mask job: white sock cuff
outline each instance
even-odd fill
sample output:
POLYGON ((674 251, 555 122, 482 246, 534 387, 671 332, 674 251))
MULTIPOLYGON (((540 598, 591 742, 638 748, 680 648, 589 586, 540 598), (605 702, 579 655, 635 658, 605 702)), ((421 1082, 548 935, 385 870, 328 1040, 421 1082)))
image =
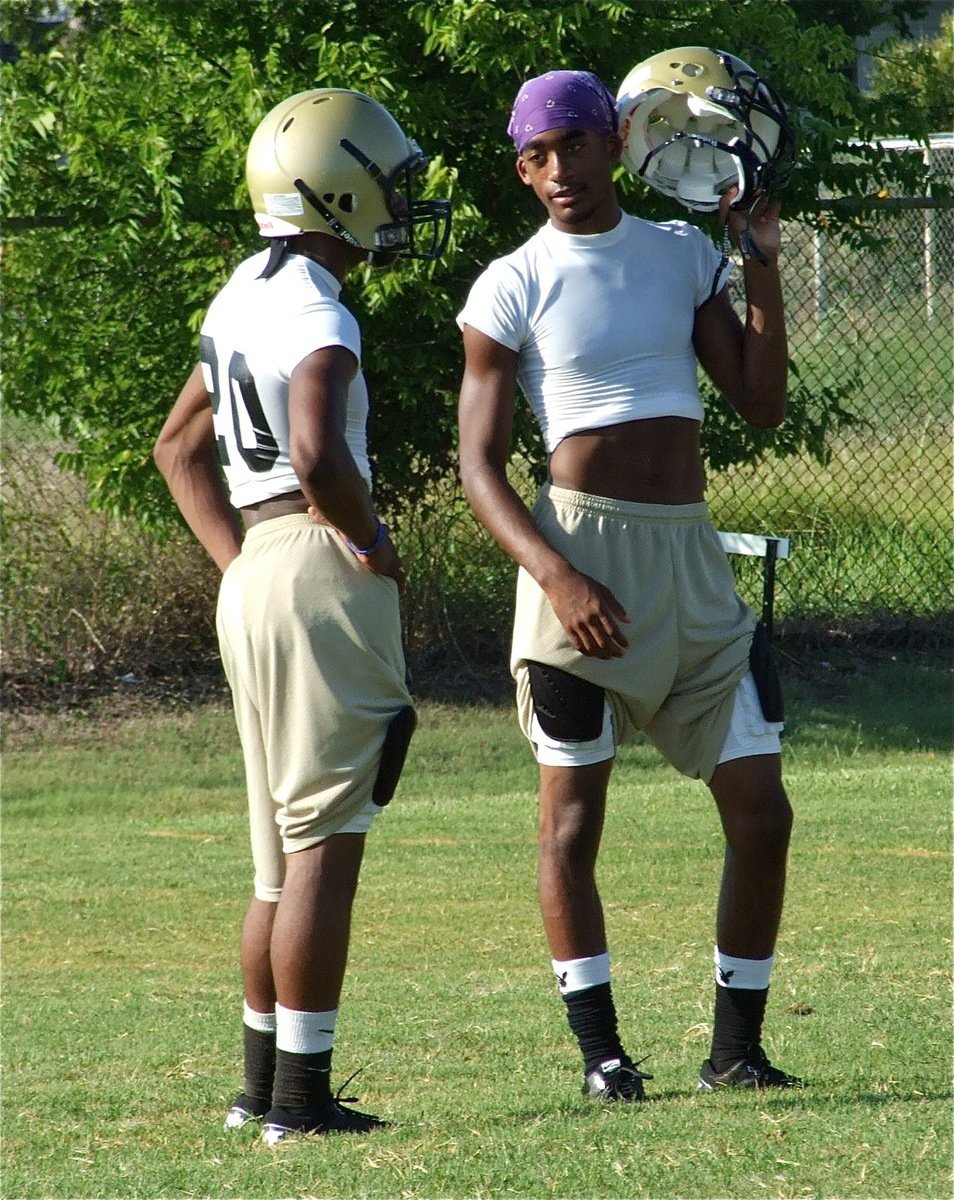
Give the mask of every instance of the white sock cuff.
POLYGON ((715 974, 716 983, 722 986, 750 990, 764 990, 769 987, 774 961, 774 955, 768 958, 755 960, 735 957, 722 953, 716 945, 714 952, 715 974))
POLYGON ((599 955, 562 961, 558 960, 550 960, 561 995, 566 996, 602 984, 610 982, 611 974, 609 953, 605 952, 599 955))
POLYGON ((254 1030, 265 1033, 274 1033, 276 1029, 276 1016, 274 1012, 261 1013, 251 1008, 246 1000, 243 1000, 243 1021, 245 1025, 254 1030))
POLYGON ((288 1009, 276 1003, 276 1044, 278 1049, 291 1053, 304 1054, 319 1053, 333 1049, 335 1024, 339 1010, 319 1011, 301 1011, 288 1009))

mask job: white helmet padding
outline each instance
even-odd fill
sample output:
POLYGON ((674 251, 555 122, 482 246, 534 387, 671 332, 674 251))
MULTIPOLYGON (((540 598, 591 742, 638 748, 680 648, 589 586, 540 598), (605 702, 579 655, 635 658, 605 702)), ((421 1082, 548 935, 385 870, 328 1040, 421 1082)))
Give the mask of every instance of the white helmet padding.
POLYGON ((733 207, 747 207, 758 194, 780 191, 786 184, 795 162, 795 138, 784 106, 772 87, 741 60, 731 54, 703 47, 681 47, 655 55, 634 67, 619 87, 617 99, 623 165, 656 190, 694 211, 709 212, 718 208, 720 197, 731 187, 739 188, 733 207))

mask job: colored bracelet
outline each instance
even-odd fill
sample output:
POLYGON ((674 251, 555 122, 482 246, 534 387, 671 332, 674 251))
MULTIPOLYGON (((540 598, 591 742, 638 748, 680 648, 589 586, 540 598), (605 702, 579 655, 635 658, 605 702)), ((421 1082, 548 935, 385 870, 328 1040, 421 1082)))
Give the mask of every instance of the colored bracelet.
POLYGON ((370 546, 366 548, 357 547, 351 540, 346 539, 346 546, 353 554, 361 556, 369 556, 378 550, 388 535, 388 526, 377 518, 378 524, 375 536, 370 546))

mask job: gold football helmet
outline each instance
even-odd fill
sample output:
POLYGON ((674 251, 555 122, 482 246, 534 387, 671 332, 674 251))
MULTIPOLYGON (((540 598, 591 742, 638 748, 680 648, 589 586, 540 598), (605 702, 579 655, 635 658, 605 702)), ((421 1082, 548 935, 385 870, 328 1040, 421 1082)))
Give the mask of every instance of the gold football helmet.
POLYGON ((388 110, 367 95, 347 89, 327 88, 297 93, 270 110, 251 137, 246 160, 246 180, 261 235, 272 238, 293 236, 306 231, 326 232, 385 260, 399 254, 412 258, 436 259, 446 246, 450 225, 450 200, 414 200, 412 178, 425 169, 428 162, 417 143, 408 138, 388 110))

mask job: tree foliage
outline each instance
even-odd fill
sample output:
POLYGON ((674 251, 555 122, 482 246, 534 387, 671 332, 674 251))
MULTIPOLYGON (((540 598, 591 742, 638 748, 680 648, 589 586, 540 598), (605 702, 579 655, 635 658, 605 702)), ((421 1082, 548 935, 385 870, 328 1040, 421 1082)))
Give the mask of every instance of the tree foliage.
MULTIPOLYGON (((821 25, 836 26, 852 39, 863 37, 881 26, 886 26, 899 36, 909 36, 911 32, 911 21, 924 16, 928 8, 927 0, 791 0, 799 24, 804 26, 821 25)), ((846 68, 853 65, 853 55, 845 63, 846 68)))
POLYGON ((881 47, 877 56, 871 90, 884 107, 896 114, 916 112, 924 129, 933 132, 952 131, 954 125, 954 11, 942 16, 940 33, 936 38, 909 41, 893 38, 881 47))
MULTIPOLYGON (((845 164, 837 153, 849 140, 872 141, 886 115, 904 120, 890 105, 860 95, 841 69, 854 53, 852 37, 836 24, 811 20, 813 5, 786 0, 590 0, 586 2, 427 0, 382 4, 359 0, 74 0, 69 26, 39 39, 33 36, 37 4, 4 5, 0 38, 19 47, 18 60, 2 65, 4 105, 0 175, 6 207, 4 252, 6 404, 34 416, 74 447, 63 461, 86 477, 94 504, 160 527, 172 512, 150 459, 152 441, 197 353, 197 329, 211 296, 240 258, 260 247, 244 189, 244 153, 250 133, 266 111, 288 93, 316 86, 350 86, 379 98, 432 156, 428 187, 454 199, 454 230, 448 253, 439 264, 408 264, 388 273, 366 271, 349 279, 344 296, 361 322, 372 405, 371 438, 382 505, 424 504, 432 482, 454 469, 456 396, 462 356, 453 317, 484 264, 512 248, 541 223, 542 211, 516 178, 505 128, 511 100, 523 79, 556 65, 594 70, 613 87, 635 63, 664 46, 704 43, 729 49, 762 70, 788 101, 802 141, 801 160, 785 202, 788 217, 814 220, 819 184, 846 196, 878 192, 889 175, 920 191, 917 158, 860 150, 845 164)), ((621 170, 619 182, 626 205, 654 219, 686 216, 621 170)), ((803 404, 778 449, 811 445, 833 409, 803 404)), ((712 461, 736 461, 763 452, 726 423, 713 423, 712 461)), ((543 454, 525 413, 517 430, 520 447, 539 468, 543 454)), ((881 0, 851 6, 872 21, 884 16, 881 0)))

